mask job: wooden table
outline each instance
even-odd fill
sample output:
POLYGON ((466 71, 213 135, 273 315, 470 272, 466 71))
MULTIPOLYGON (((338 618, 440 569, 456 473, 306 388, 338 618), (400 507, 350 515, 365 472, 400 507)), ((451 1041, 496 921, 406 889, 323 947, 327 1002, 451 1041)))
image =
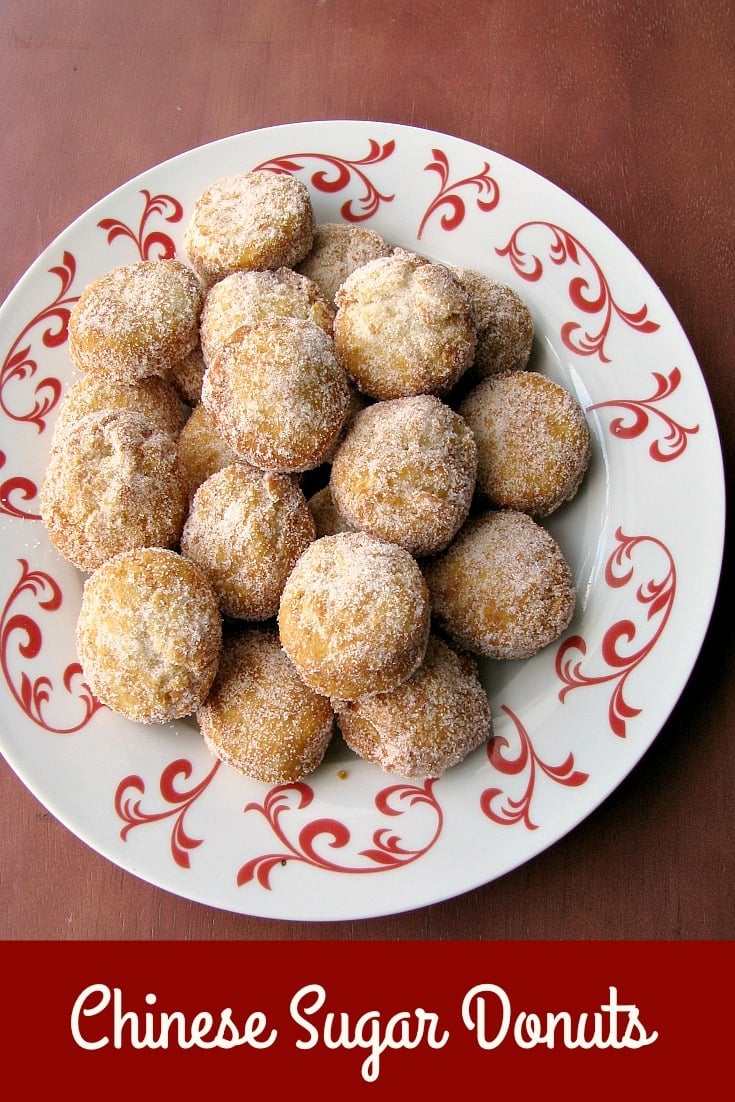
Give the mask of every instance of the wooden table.
MULTIPOLYGON (((719 421, 728 476, 732 473, 735 267, 734 202, 735 12, 727 0, 590 1, 584 4, 538 0, 250 0, 246 3, 129 0, 125 5, 79 0, 7 0, 0 6, 2 157, 0 161, 0 220, 3 230, 0 300, 56 234, 96 200, 150 165, 218 137, 282 122, 336 118, 387 120, 454 133, 514 158, 554 181, 602 218, 634 252, 662 289, 688 334, 708 385, 719 421)), ((225 913, 168 894, 116 868, 68 832, 32 797, 4 762, 0 763, 0 939, 730 939, 733 935, 735 708, 730 564, 727 557, 720 596, 701 656, 668 722, 642 761, 607 801, 571 834, 515 872, 456 899, 397 917, 333 924, 267 921, 225 913)))

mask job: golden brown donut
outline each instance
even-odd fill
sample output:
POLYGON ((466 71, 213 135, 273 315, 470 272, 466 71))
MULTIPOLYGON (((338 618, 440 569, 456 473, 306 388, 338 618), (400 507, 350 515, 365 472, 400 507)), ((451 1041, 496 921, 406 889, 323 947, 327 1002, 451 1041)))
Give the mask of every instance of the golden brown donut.
POLYGON ((194 407, 178 437, 178 454, 185 474, 188 493, 191 498, 200 485, 212 474, 226 466, 234 464, 247 464, 229 446, 220 432, 214 419, 202 403, 194 407))
POLYGON ((303 682, 282 650, 276 630, 266 627, 252 627, 232 635, 226 634, 217 676, 208 697, 196 714, 206 744, 213 755, 244 775, 267 784, 295 782, 314 771, 321 762, 332 737, 334 725, 332 708, 328 699, 315 693, 303 682))
POLYGON ((213 182, 197 199, 184 236, 184 247, 189 261, 208 287, 236 270, 292 267, 305 257, 312 246, 315 224, 308 188, 297 178, 286 174, 252 171, 223 177, 213 182))
POLYGON ((281 316, 299 318, 313 322, 331 336, 334 310, 313 281, 289 268, 272 270, 235 272, 216 283, 207 293, 199 327, 204 361, 208 364, 231 335, 243 325, 253 325, 281 316))
POLYGON ((189 505, 185 478, 173 436, 151 425, 143 415, 125 410, 104 410, 87 414, 65 432, 58 446, 51 451, 40 494, 40 512, 51 541, 61 555, 86 572, 122 551, 145 546, 174 547, 178 542, 189 505))
POLYGON ((298 560, 283 589, 278 618, 282 645, 306 683, 320 694, 353 700, 363 694, 393 689, 414 672, 424 656, 428 639, 430 612, 428 594, 419 566, 407 551, 361 532, 344 532, 314 540, 298 560))
POLYGON ((353 530, 349 524, 337 509, 334 503, 329 485, 318 490, 308 498, 309 507, 315 522, 316 530, 316 538, 326 535, 331 535, 344 531, 353 530))
POLYGON ((439 777, 487 740, 491 733, 491 714, 487 695, 479 679, 476 664, 470 656, 459 653, 438 637, 431 634, 424 660, 413 675, 394 690, 347 702, 333 701, 339 727, 348 746, 361 757, 380 766, 384 771, 408 777, 439 777))
POLYGON ((319 286, 327 301, 334 304, 336 293, 340 286, 355 269, 378 257, 390 255, 392 248, 378 233, 366 227, 343 223, 322 223, 317 225, 311 250, 296 269, 310 278, 319 286))
POLYGON ((85 582, 76 632, 77 647, 85 679, 98 699, 117 713, 140 723, 162 723, 194 713, 207 695, 215 675, 221 649, 221 620, 215 594, 207 581, 195 566, 171 550, 145 547, 117 555, 95 570, 85 582))
POLYGON ((184 358, 172 366, 169 376, 170 382, 176 390, 183 402, 192 407, 196 406, 201 400, 201 389, 205 366, 201 345, 199 342, 184 358))
POLYGON ((263 472, 240 464, 227 466, 213 474, 200 485, 194 496, 181 538, 181 552, 197 565, 209 580, 218 596, 222 613, 230 617, 260 621, 276 616, 283 586, 296 560, 315 537, 315 524, 304 495, 292 476, 263 472))
POLYGON ((88 284, 71 310, 68 327, 69 351, 72 361, 81 371, 106 374, 127 383, 149 375, 164 375, 198 344, 198 326, 203 300, 203 289, 196 275, 177 259, 155 261, 141 261, 117 267, 88 284))
POLYGON ((372 397, 386 399, 426 393, 444 394, 456 383, 471 363, 476 345, 476 334, 468 297, 458 281, 446 267, 402 250, 374 260, 353 271, 337 291, 334 330, 335 344, 347 372, 359 388, 372 397))
POLYGON ((534 334, 533 319, 529 307, 512 288, 483 274, 467 268, 450 266, 450 270, 454 273, 468 294, 477 331, 477 345, 473 363, 474 373, 482 379, 499 371, 526 369, 530 358, 534 334))
POLYGON ((143 415, 151 426, 159 428, 175 437, 180 432, 185 420, 184 408, 173 386, 157 375, 127 383, 103 375, 85 374, 75 381, 65 394, 59 406, 53 432, 51 448, 58 446, 64 433, 86 414, 103 410, 126 410, 143 415))
POLYGON ((250 464, 265 470, 285 472, 298 472, 318 466, 331 452, 339 436, 348 410, 349 392, 346 375, 337 358, 330 337, 314 322, 293 318, 279 317, 252 327, 240 327, 225 343, 206 371, 202 391, 202 402, 212 415, 220 431, 232 449, 250 464))
POLYGON ((588 466, 591 452, 590 432, 582 409, 574 397, 563 387, 540 373, 529 371, 515 371, 493 375, 479 383, 460 404, 459 410, 474 434, 478 451, 477 489, 496 507, 518 509, 539 517, 548 515, 576 494, 588 466))
POLYGON ((446 548, 468 516, 474 492, 477 464, 477 451, 472 433, 461 416, 432 394, 376 402, 356 415, 333 458, 329 487, 336 506, 352 528, 362 529, 377 537, 397 544, 417 556, 431 555, 446 548))
POLYGON ((548 531, 527 514, 511 510, 487 511, 470 519, 447 550, 438 557, 426 561, 423 568, 437 622, 456 643, 475 653, 498 659, 527 659, 557 638, 569 624, 575 608, 575 592, 571 571, 559 546, 548 531))

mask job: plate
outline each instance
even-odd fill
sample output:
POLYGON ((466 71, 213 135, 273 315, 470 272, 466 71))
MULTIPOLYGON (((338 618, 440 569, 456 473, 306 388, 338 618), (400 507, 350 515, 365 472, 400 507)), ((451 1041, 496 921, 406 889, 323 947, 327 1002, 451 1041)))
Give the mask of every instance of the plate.
POLYGON ((85 212, 48 247, 23 277, 0 311, 0 526, 2 530, 0 744, 7 762, 42 804, 75 834, 118 866, 166 891, 232 912, 288 920, 346 920, 398 913, 449 898, 493 880, 538 854, 584 820, 628 774, 660 731, 689 676, 709 622, 722 562, 724 530, 724 475, 717 429, 703 376, 680 325, 655 283, 622 242, 589 211, 549 181, 498 153, 449 135, 387 123, 331 121, 278 126, 228 137, 180 155, 136 177, 85 212), (356 758, 337 737, 320 769, 300 784, 269 786, 245 779, 210 756, 192 720, 154 728, 130 723, 99 706, 84 684, 73 643, 83 576, 53 551, 38 516, 38 496, 59 399, 72 377, 66 342, 69 311, 87 282, 119 264, 177 254, 195 198, 218 176, 258 168, 297 175, 309 186, 318 222, 340 220, 374 228, 394 244, 487 274, 515 288, 532 310, 536 331, 531 366, 569 387, 586 411, 593 437, 592 462, 581 492, 547 521, 572 567, 578 590, 577 614, 562 638, 526 662, 484 662, 481 669, 495 721, 492 740, 439 780, 405 781, 356 758))

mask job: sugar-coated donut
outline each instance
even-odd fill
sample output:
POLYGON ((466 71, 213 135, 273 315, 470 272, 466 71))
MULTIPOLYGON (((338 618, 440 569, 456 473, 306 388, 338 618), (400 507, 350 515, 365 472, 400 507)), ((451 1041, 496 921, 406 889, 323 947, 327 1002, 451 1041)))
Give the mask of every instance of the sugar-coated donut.
POLYGON ((436 621, 456 643, 476 653, 498 659, 521 659, 529 657, 556 639, 567 627, 573 615, 576 595, 571 571, 559 546, 548 531, 526 513, 510 510, 498 510, 482 513, 470 519, 446 551, 423 565, 436 621))
POLYGON ((63 434, 58 446, 51 451, 40 494, 40 513, 52 543, 63 556, 86 572, 94 569, 121 551, 147 546, 173 547, 178 543, 189 503, 184 472, 178 457, 176 442, 170 434, 150 424, 145 416, 125 410, 103 410, 86 414, 63 434))
POLYGON ((199 340, 198 327, 203 301, 203 287, 194 273, 177 259, 155 261, 141 261, 117 267, 88 284, 71 310, 68 325, 68 346, 71 360, 81 371, 106 374, 127 383, 149 375, 164 375, 196 346, 199 340))
POLYGON ((205 366, 201 343, 198 343, 187 355, 172 366, 168 378, 184 403, 192 407, 196 406, 201 400, 201 389, 205 366))
POLYGON ((475 375, 483 378, 500 371, 526 369, 531 355, 534 333, 534 323, 529 307, 512 288, 483 274, 467 268, 450 266, 450 270, 454 273, 468 294, 477 331, 477 343, 473 364, 475 375))
POLYGON ((54 426, 51 447, 56 447, 66 431, 86 414, 103 410, 126 410, 143 415, 150 424, 177 437, 184 423, 185 413, 181 400, 172 385, 159 376, 153 376, 127 383, 104 375, 85 374, 75 381, 62 397, 54 426))
POLYGON ((200 485, 194 496, 181 538, 181 552, 194 562, 210 581, 218 596, 222 613, 229 617, 260 621, 276 616, 283 586, 296 560, 316 535, 315 524, 303 493, 292 476, 263 472, 241 464, 227 466, 213 474, 200 485))
POLYGON ((143 723, 162 723, 194 713, 208 693, 215 675, 221 648, 222 629, 216 596, 205 578, 196 567, 172 550, 146 547, 116 555, 93 572, 85 582, 76 632, 77 647, 85 679, 99 700, 126 718, 143 723))
POLYGON ((246 463, 229 446, 220 432, 213 417, 201 402, 192 409, 190 415, 178 436, 178 454, 185 474, 188 493, 191 498, 200 485, 212 474, 226 466, 246 463))
POLYGON ((339 532, 353 530, 351 526, 337 509, 334 503, 329 485, 326 485, 311 495, 307 500, 315 522, 317 539, 325 535, 332 535, 339 532))
POLYGON ((197 712, 197 718, 206 744, 213 755, 246 776, 270 784, 295 782, 314 771, 322 761, 334 730, 333 712, 329 700, 310 689, 299 676, 284 652, 274 629, 264 626, 241 629, 238 633, 226 633, 219 668, 210 693, 197 712))
POLYGON ((313 281, 289 268, 282 267, 274 270, 237 271, 216 283, 207 293, 199 327, 204 362, 209 363, 231 335, 243 325, 253 325, 281 316, 299 318, 313 322, 331 336, 334 310, 313 281))
POLYGON ((576 494, 589 464, 591 449, 590 432, 582 408, 569 391, 544 375, 531 371, 512 371, 490 376, 478 384, 460 404, 459 411, 471 428, 477 444, 478 458, 477 488, 494 507, 518 509, 539 517, 548 515, 576 494))
POLYGON ((340 434, 349 407, 349 390, 346 375, 337 358, 331 338, 315 322, 281 316, 251 327, 240 327, 225 343, 208 367, 203 381, 202 400, 231 448, 253 466, 272 471, 297 472, 319 466, 331 452, 340 434))
POLYGON ((491 733, 491 713, 487 695, 479 679, 475 662, 469 655, 458 652, 433 633, 429 639, 425 658, 414 674, 394 690, 369 696, 350 702, 333 701, 339 727, 347 745, 363 758, 380 766, 384 771, 408 777, 439 777, 487 740, 491 733))
POLYGON ((197 199, 184 235, 184 248, 189 261, 207 286, 240 269, 267 269, 293 266, 303 259, 311 248, 315 227, 314 215, 308 189, 298 178, 287 174, 253 171, 223 177, 213 182, 197 199))
POLYGON ((430 555, 446 548, 468 516, 474 492, 477 466, 477 451, 471 430, 461 416, 432 394, 376 402, 356 415, 333 457, 330 486, 335 505, 351 526, 398 545, 417 556, 430 555))
POLYGON ((366 227, 343 223, 321 223, 316 226, 312 248, 303 261, 297 266, 297 270, 310 278, 318 285, 329 302, 334 304, 336 293, 340 286, 354 270, 371 260, 392 253, 392 247, 381 235, 366 227))
POLYGON ((282 645, 305 681, 317 692, 342 699, 354 699, 362 695, 394 688, 413 673, 425 655, 429 629, 430 609, 427 588, 414 557, 402 549, 361 532, 342 532, 313 541, 298 560, 283 589, 278 618, 282 645))
POLYGON ((444 394, 455 384, 471 364, 476 344, 476 333, 467 294, 447 267, 401 250, 369 262, 354 271, 341 286, 336 296, 337 311, 334 323, 335 345, 348 373, 359 388, 374 398, 385 399, 425 393, 444 394))

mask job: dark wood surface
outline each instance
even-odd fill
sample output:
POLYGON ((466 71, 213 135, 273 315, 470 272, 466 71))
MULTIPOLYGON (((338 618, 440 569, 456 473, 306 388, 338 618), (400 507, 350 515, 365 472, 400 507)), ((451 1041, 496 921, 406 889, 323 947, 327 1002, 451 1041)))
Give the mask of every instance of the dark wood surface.
MULTIPOLYGON (((735 7, 726 0, 593 0, 551 3, 546 0, 249 0, 245 2, 174 0, 119 5, 91 0, 5 0, 0 6, 0 223, 2 227, 1 300, 48 242, 89 205, 137 173, 173 155, 228 134, 282 122, 334 118, 382 119, 450 132, 510 156, 553 180, 603 219, 630 247, 662 289, 687 332, 710 390, 718 419, 729 480, 733 462, 735 333, 734 328, 735 7)), ((9 939, 622 939, 728 939, 733 936, 735 741, 731 564, 728 544, 719 601, 699 661, 671 717, 645 757, 612 796, 570 835, 520 869, 479 890, 432 907, 390 918, 336 924, 273 922, 225 913, 169 895, 108 863, 56 822, 0 759, 0 938, 9 939)))

